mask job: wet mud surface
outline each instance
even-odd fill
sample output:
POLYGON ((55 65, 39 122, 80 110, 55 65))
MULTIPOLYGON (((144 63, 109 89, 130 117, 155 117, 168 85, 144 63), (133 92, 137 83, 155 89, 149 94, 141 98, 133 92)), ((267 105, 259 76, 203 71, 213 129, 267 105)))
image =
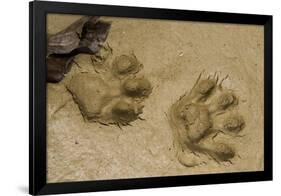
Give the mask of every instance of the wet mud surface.
MULTIPOLYGON (((47 83, 47 150, 48 182, 82 181, 91 180, 160 176, 167 176, 264 170, 263 169, 263 27, 255 25, 241 25, 208 23, 101 17, 102 20, 111 24, 111 28, 104 46, 97 55, 87 54, 77 54, 73 60, 71 69, 59 83, 47 83), (181 151, 195 152, 190 155, 179 157, 181 151), (97 87, 98 92, 92 90, 91 85, 97 87), (186 146, 186 140, 193 144, 186 146), (223 79, 222 88, 218 86, 223 79), (106 111, 111 111, 109 115, 106 111)), ((82 16, 50 14, 48 18, 47 34, 56 34, 82 16)))

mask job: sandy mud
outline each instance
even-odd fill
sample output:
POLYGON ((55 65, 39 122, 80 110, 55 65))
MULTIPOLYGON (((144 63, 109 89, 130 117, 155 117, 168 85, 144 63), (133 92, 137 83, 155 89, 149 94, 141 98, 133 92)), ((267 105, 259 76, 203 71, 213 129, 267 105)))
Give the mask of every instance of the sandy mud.
MULTIPOLYGON (((263 170, 263 108, 263 27, 256 25, 243 25, 197 22, 187 22, 109 17, 100 18, 111 23, 111 28, 105 44, 105 50, 101 50, 100 56, 78 54, 75 58, 71 69, 60 83, 47 83, 47 154, 48 182, 83 181, 92 180, 165 176, 252 171, 263 170), (179 158, 179 152, 186 149, 190 151, 190 145, 184 146, 187 137, 196 147, 192 156, 179 158), (123 55, 133 55, 136 59, 134 64, 142 64, 138 67, 125 61, 119 66, 114 60, 123 55), (123 115, 122 119, 101 115, 105 108, 115 108, 115 113, 123 115), (171 119, 178 115, 170 112, 177 106, 177 110, 184 113, 185 120, 171 123, 171 119), (208 75, 214 83, 207 82, 199 85, 200 81, 208 79, 208 75), (224 78, 222 89, 218 90, 219 82, 224 78), (91 85, 99 87, 97 93, 92 90, 91 85), (130 73, 132 77, 123 77, 121 73, 130 73), (202 142, 205 137, 212 138, 206 143, 202 142), (179 127, 184 136, 176 134, 179 127), (96 110, 95 104, 104 105, 96 110), (114 104, 102 107, 113 100, 114 104), (103 99, 109 95, 113 98, 109 100, 103 99), (119 101, 124 98, 124 102, 119 105, 119 101), (196 91, 194 97, 189 94, 196 91), (113 65, 119 69, 114 71, 113 65), (98 98, 92 102, 93 96, 98 98), (82 91, 79 86, 86 88, 82 91), (201 73, 201 79, 197 80, 201 73)), ((48 34, 57 33, 82 16, 66 15, 48 14, 48 34)))

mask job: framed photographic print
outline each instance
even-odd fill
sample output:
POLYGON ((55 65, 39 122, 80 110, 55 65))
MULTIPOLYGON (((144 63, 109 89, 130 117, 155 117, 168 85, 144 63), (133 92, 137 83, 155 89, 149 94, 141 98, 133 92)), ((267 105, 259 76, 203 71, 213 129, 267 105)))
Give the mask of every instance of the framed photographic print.
POLYGON ((30 5, 30 180, 30 194, 50 194, 145 188, 272 180, 272 16, 264 15, 242 14, 132 7, 37 1, 32 1, 30 5))

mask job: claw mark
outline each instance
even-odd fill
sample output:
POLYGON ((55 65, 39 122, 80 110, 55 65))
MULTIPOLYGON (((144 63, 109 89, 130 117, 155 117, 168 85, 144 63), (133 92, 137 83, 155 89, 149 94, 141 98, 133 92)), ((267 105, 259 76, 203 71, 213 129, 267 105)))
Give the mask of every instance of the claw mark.
POLYGON ((212 136, 212 140, 213 140, 217 137, 220 132, 216 132, 214 136, 212 136))
POLYGON ((73 59, 72 61, 77 67, 81 69, 82 68, 79 64, 78 62, 77 62, 73 59))
POLYGON ((229 76, 230 75, 226 75, 221 81, 219 85, 221 88, 224 80, 225 81, 229 76))
POLYGON ((217 72, 216 70, 213 76, 213 79, 216 79, 217 73, 217 72))
POLYGON ((110 125, 100 122, 98 123, 105 126, 109 126, 110 125))
POLYGON ((122 126, 121 127, 120 123, 118 123, 116 124, 119 129, 123 131, 122 126))
MULTIPOLYGON (((192 92, 192 91, 198 83, 200 81, 201 77, 205 71, 204 69, 199 75, 194 85, 191 89, 190 92, 192 92)), ((184 94, 183 96, 185 96, 184 94)))

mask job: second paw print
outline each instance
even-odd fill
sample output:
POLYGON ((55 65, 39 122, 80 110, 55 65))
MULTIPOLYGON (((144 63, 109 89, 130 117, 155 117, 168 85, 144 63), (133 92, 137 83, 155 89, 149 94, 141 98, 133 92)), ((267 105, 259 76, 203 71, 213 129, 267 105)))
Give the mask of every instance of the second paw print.
POLYGON ((240 136, 240 133, 246 125, 243 117, 240 113, 238 107, 239 103, 239 99, 232 89, 228 89, 223 87, 222 83, 228 76, 220 80, 217 74, 203 78, 201 73, 194 85, 189 92, 185 94, 170 108, 169 117, 170 124, 174 135, 174 139, 177 145, 175 145, 179 161, 184 165, 189 166, 195 166, 207 162, 200 155, 205 155, 219 163, 222 162, 231 162, 231 159, 234 158, 237 153, 234 147, 230 145, 227 139, 223 139, 217 140, 217 136, 221 134, 227 135, 232 138, 240 136))

